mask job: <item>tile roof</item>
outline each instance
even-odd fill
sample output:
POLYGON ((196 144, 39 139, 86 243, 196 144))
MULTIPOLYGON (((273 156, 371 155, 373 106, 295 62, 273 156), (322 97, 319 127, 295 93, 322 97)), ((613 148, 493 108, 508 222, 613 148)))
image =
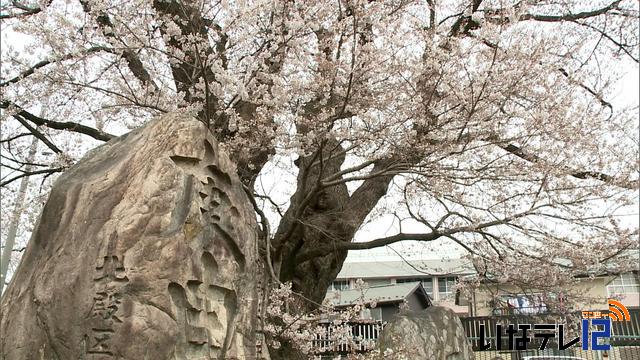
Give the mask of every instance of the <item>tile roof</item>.
POLYGON ((421 277, 433 275, 462 275, 475 273, 471 263, 467 260, 459 259, 450 259, 448 260, 430 260, 402 261, 357 262, 345 262, 340 272, 337 276, 337 279, 356 279, 400 277, 421 277))
POLYGON ((338 291, 331 291, 327 293, 326 298, 330 300, 336 307, 354 305, 362 297, 365 303, 370 303, 374 301, 379 304, 383 303, 396 302, 402 301, 415 292, 419 290, 425 293, 420 282, 412 282, 408 283, 394 284, 371 287, 363 291, 357 289, 353 289, 338 291))

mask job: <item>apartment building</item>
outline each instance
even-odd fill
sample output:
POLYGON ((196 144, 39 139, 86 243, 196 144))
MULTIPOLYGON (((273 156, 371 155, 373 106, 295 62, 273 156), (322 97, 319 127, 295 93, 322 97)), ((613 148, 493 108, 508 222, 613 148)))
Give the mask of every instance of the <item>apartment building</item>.
MULTIPOLYGON (((617 299, 628 308, 640 308, 640 279, 637 271, 618 275, 611 275, 587 276, 576 278, 574 284, 563 294, 554 294, 550 296, 563 297, 580 296, 580 300, 575 303, 573 310, 608 310, 608 299, 617 299)), ((555 310, 548 307, 545 300, 546 295, 532 291, 525 293, 512 286, 487 282, 475 291, 469 304, 470 312, 474 316, 521 314, 537 314, 555 310)), ((553 301, 561 305, 563 301, 553 301)))
POLYGON ((456 305, 454 285, 460 277, 475 274, 470 263, 461 259, 453 259, 449 260, 430 260, 408 261, 355 262, 345 263, 329 289, 329 293, 346 290, 354 288, 356 279, 362 279, 371 287, 384 286, 389 289, 394 289, 387 285, 420 282, 434 305, 448 307, 462 316, 468 315, 469 305, 456 305))
MULTIPOLYGON (((481 316, 515 314, 535 314, 550 311, 542 295, 530 292, 524 294, 512 286, 488 282, 484 283, 468 298, 456 297, 454 286, 460 277, 474 276, 475 272, 470 263, 462 259, 441 260, 358 262, 345 263, 329 290, 330 294, 354 288, 356 279, 363 279, 371 288, 384 286, 386 293, 393 292, 395 287, 389 285, 419 282, 434 305, 448 307, 461 316, 481 316)), ((588 302, 579 304, 580 309, 606 310, 608 306, 607 301, 610 297, 618 299, 629 308, 640 308, 640 282, 638 271, 617 275, 605 275, 577 278, 572 289, 568 289, 567 294, 561 294, 557 296, 568 296, 572 293, 579 293, 590 299, 588 302)), ((397 287, 397 291, 404 291, 402 287, 397 287)))

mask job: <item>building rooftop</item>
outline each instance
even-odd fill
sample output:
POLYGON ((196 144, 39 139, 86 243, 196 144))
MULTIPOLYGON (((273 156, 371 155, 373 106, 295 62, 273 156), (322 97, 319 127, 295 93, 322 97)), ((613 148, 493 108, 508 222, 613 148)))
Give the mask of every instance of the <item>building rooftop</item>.
POLYGON ((404 300, 410 295, 419 290, 420 296, 427 297, 426 293, 420 282, 411 282, 409 283, 394 284, 371 287, 365 290, 355 289, 328 292, 325 298, 330 300, 334 306, 338 307, 345 306, 354 305, 362 298, 365 303, 375 302, 379 304, 386 303, 400 302, 404 300))
POLYGON ((452 259, 448 260, 429 260, 399 261, 359 262, 344 263, 342 268, 336 279, 358 279, 385 278, 394 277, 398 278, 407 277, 416 277, 440 275, 463 275, 475 273, 471 262, 463 259, 452 259))

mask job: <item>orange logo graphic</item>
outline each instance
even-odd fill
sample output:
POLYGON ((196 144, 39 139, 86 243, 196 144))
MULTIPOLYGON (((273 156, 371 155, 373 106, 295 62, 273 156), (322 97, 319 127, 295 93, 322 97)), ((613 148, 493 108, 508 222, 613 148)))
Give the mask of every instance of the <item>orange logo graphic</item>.
POLYGON ((615 300, 610 299, 608 300, 609 308, 609 317, 614 321, 630 321, 630 314, 627 308, 620 302, 615 300))

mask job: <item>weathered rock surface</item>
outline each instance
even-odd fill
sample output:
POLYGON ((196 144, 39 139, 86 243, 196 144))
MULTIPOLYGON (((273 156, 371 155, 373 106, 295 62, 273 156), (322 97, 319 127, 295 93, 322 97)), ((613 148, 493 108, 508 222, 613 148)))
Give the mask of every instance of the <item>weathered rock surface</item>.
POLYGON ((430 307, 425 310, 418 312, 407 312, 398 315, 386 325, 380 337, 378 347, 383 355, 386 351, 387 356, 381 357, 387 359, 438 360, 473 360, 473 353, 471 345, 467 339, 461 321, 452 310, 442 307, 430 307))
POLYGON ((0 330, 2 334, 0 354, 3 359, 136 359, 250 359, 255 357, 254 318, 256 305, 257 227, 252 207, 237 178, 233 164, 219 150, 210 132, 198 121, 173 114, 164 116, 143 127, 92 151, 57 180, 17 272, 1 301, 0 330))

